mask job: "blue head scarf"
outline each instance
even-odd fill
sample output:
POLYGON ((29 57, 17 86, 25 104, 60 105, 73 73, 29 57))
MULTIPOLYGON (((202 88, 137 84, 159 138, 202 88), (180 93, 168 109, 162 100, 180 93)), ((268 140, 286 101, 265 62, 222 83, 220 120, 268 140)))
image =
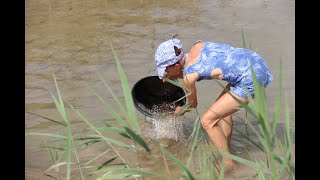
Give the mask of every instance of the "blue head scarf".
POLYGON ((155 55, 155 61, 157 66, 157 70, 159 78, 161 79, 163 78, 166 67, 176 63, 177 62, 183 57, 184 53, 183 48, 182 50, 182 45, 179 39, 173 38, 171 39, 166 41, 160 44, 157 49, 155 55), (176 56, 174 48, 175 45, 178 49, 181 49, 181 53, 177 56, 176 56))

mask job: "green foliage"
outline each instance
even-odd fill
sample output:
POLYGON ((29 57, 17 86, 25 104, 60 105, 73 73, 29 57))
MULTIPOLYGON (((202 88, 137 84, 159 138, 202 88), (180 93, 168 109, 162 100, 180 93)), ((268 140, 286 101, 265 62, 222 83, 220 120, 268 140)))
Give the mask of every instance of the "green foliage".
POLYGON ((157 147, 161 150, 163 154, 169 158, 182 169, 184 170, 184 171, 187 175, 186 177, 184 174, 181 176, 187 179, 194 180, 196 179, 194 175, 192 173, 190 169, 182 162, 168 151, 163 148, 164 147, 159 146, 157 147))
MULTIPOLYGON (((55 123, 66 129, 65 135, 51 133, 29 132, 25 136, 40 136, 66 142, 65 147, 57 146, 49 146, 48 141, 44 141, 46 149, 53 164, 47 170, 45 175, 49 177, 55 178, 53 175, 46 173, 54 170, 58 172, 60 166, 66 166, 66 179, 71 179, 72 171, 71 167, 75 166, 79 169, 82 179, 88 176, 96 175, 98 179, 120 179, 131 178, 138 179, 148 177, 162 179, 167 179, 166 175, 159 173, 146 170, 142 168, 140 162, 129 162, 122 154, 124 150, 137 156, 142 151, 136 145, 142 147, 142 150, 152 155, 152 150, 141 135, 140 129, 129 85, 124 70, 116 53, 110 44, 114 56, 121 82, 125 103, 125 107, 120 101, 108 84, 103 80, 102 76, 98 73, 99 77, 107 91, 112 97, 116 103, 119 113, 100 95, 92 89, 91 90, 109 113, 110 111, 117 124, 108 124, 104 127, 96 127, 90 119, 68 102, 64 101, 60 93, 57 81, 54 74, 53 75, 57 93, 57 97, 50 91, 51 96, 64 122, 60 122, 34 113, 28 112, 29 113, 55 123), (81 147, 85 145, 85 148, 99 142, 106 143, 108 149, 99 154, 95 155, 91 160, 81 163, 77 155, 77 151, 79 147, 75 146, 75 141, 83 142, 81 147), (66 103, 82 122, 88 126, 92 134, 79 137, 72 135, 71 126, 71 122, 67 114, 65 103, 66 103), (98 159, 103 157, 110 153, 114 153, 111 157, 102 163, 96 163, 98 159), (83 168, 94 169, 88 174, 83 174, 83 168), (107 135, 111 133, 116 136, 112 138, 107 135), (72 151, 76 158, 72 161, 72 151)), ((247 139, 248 143, 264 154, 266 159, 253 156, 248 147, 244 147, 244 151, 247 152, 249 158, 245 158, 219 151, 215 148, 211 148, 207 138, 201 127, 200 117, 196 108, 195 110, 197 117, 194 122, 193 130, 188 140, 189 144, 189 157, 185 163, 163 147, 155 143, 162 155, 168 158, 182 170, 181 179, 220 179, 224 178, 224 170, 212 157, 216 159, 214 153, 218 153, 225 157, 230 158, 246 166, 250 167, 256 171, 256 176, 260 179, 281 179, 286 171, 290 178, 294 178, 295 168, 291 161, 292 141, 291 137, 292 121, 287 104, 285 104, 285 130, 284 139, 280 139, 281 136, 276 135, 283 103, 282 72, 282 64, 280 64, 279 87, 278 94, 272 117, 269 116, 269 111, 267 102, 265 89, 258 82, 252 68, 251 69, 255 93, 254 99, 250 96, 248 90, 246 90, 249 100, 249 105, 245 104, 235 98, 253 119, 258 122, 258 127, 254 126, 247 118, 240 118, 259 141, 255 142, 246 134, 235 128, 241 138, 247 139), (206 139, 211 152, 204 152, 200 147, 200 143, 206 139)), ((185 90, 188 90, 178 81, 165 80, 185 90)), ((214 81, 223 89, 230 93, 218 80, 214 81)), ((172 172, 166 163, 166 169, 169 174, 174 174, 177 172, 172 172)), ((242 29, 243 46, 246 46, 242 29)), ((186 94, 184 98, 191 94, 186 94)), ((188 106, 183 110, 187 110, 188 106)))

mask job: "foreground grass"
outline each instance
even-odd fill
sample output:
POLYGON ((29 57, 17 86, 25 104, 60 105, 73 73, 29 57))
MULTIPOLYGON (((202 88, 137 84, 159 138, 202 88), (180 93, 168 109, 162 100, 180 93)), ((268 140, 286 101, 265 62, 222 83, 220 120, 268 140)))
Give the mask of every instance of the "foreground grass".
MULTIPOLYGON (((106 89, 113 98, 117 106, 116 110, 96 92, 92 88, 92 93, 95 94, 101 103, 113 116, 116 121, 114 124, 109 123, 102 127, 96 127, 93 121, 89 119, 81 112, 71 104, 65 101, 60 92, 58 84, 54 74, 53 74, 57 95, 50 91, 50 93, 58 111, 64 122, 55 122, 66 130, 65 135, 57 134, 30 132, 26 133, 27 136, 33 135, 52 138, 58 142, 64 142, 63 147, 57 146, 50 146, 44 139, 44 147, 47 151, 52 161, 53 165, 48 168, 44 175, 57 179, 51 172, 55 171, 59 173, 61 167, 65 167, 65 172, 61 172, 67 180, 72 179, 73 171, 78 170, 81 179, 92 179, 93 175, 96 179, 122 179, 126 178, 135 179, 167 179, 178 172, 170 170, 172 169, 165 163, 166 173, 145 169, 137 158, 130 158, 131 162, 126 158, 129 155, 122 152, 128 152, 132 157, 136 157, 143 152, 150 155, 154 152, 143 138, 131 95, 130 87, 122 66, 116 53, 111 46, 119 74, 125 102, 124 106, 99 73, 98 74, 106 89), (91 160, 84 162, 78 157, 78 151, 84 148, 86 148, 98 142, 105 143, 107 148, 103 153, 95 155, 91 160), (86 124, 92 134, 79 137, 72 133, 72 124, 66 110, 71 109, 84 124, 86 124), (91 165, 98 159, 106 155, 111 153, 116 155, 100 164, 91 165), (108 134, 113 134, 112 139, 108 134), (74 142, 83 142, 77 144, 74 142)), ((200 117, 195 109, 197 116, 194 122, 194 127, 188 142, 189 154, 187 160, 181 160, 165 148, 156 143, 152 148, 157 148, 162 155, 176 165, 181 171, 178 176, 183 179, 224 179, 224 169, 220 167, 219 163, 215 157, 215 153, 219 153, 224 157, 229 157, 242 164, 255 170, 255 176, 260 179, 282 179, 285 175, 291 179, 294 179, 295 168, 291 156, 292 147, 291 130, 291 121, 294 121, 290 115, 287 103, 283 102, 283 97, 281 68, 280 64, 279 86, 278 95, 272 117, 269 116, 269 110, 267 104, 265 91, 256 80, 254 73, 253 74, 255 93, 255 99, 249 99, 249 105, 241 104, 247 113, 258 122, 258 127, 255 126, 245 117, 241 119, 260 141, 258 143, 252 140, 248 134, 235 129, 241 137, 247 139, 251 146, 259 150, 265 157, 255 157, 250 151, 250 147, 246 148, 248 159, 219 151, 208 144, 210 151, 204 153, 198 143, 208 140, 201 127, 200 121, 200 117), (276 131, 282 110, 283 104, 285 104, 285 132, 284 139, 280 139, 277 135, 276 131)), ((175 85, 182 86, 179 82, 170 81, 175 85)), ((223 88, 225 87, 218 81, 216 81, 223 88)), ((53 120, 43 117, 47 120, 53 120)), ((243 44, 245 48, 245 40, 243 44)))

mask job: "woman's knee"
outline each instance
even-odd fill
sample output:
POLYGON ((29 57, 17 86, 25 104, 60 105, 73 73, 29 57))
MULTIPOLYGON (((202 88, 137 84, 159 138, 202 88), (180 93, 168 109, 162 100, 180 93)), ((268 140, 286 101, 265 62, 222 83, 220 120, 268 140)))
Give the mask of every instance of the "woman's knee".
POLYGON ((211 128, 215 121, 219 119, 218 118, 214 116, 207 114, 209 113, 204 113, 201 118, 201 123, 202 127, 206 130, 211 128))

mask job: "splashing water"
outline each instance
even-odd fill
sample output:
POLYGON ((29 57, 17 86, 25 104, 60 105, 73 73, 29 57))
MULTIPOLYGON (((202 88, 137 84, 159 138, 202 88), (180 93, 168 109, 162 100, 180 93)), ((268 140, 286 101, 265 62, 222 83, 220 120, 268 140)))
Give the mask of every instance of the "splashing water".
POLYGON ((184 142, 186 139, 183 130, 183 121, 184 117, 182 116, 175 117, 174 118, 173 113, 175 109, 175 105, 173 103, 169 104, 163 104, 155 106, 152 108, 152 112, 154 116, 153 118, 147 117, 146 118, 146 122, 150 122, 149 126, 144 126, 143 128, 147 137, 154 140, 158 140, 161 145, 166 147, 170 146, 179 141, 180 142, 184 142))
POLYGON ((151 111, 152 115, 157 117, 160 116, 164 116, 168 115, 173 114, 174 110, 175 112, 175 107, 176 107, 174 103, 162 103, 164 104, 154 105, 151 109, 151 111))

